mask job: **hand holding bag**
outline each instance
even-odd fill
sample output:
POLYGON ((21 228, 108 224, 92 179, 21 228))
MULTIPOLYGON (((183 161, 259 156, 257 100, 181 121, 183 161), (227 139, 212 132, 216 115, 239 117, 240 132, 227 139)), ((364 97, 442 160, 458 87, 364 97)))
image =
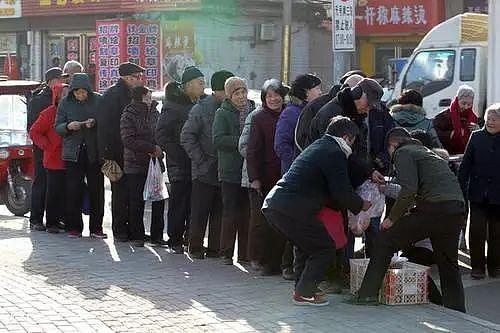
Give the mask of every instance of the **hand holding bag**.
POLYGON ((150 161, 146 180, 143 193, 143 197, 144 201, 160 201, 168 198, 168 193, 166 185, 163 179, 163 173, 161 169, 160 162, 157 158, 151 158, 150 161))

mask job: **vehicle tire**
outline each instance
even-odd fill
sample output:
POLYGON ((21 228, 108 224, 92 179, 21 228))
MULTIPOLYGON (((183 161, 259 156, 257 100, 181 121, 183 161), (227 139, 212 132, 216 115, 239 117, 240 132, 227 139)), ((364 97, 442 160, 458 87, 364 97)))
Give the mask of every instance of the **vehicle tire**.
POLYGON ((3 196, 5 199, 5 204, 7 208, 10 212, 16 216, 23 216, 30 211, 31 199, 31 189, 32 181, 23 177, 18 176, 14 180, 14 186, 16 193, 10 192, 8 185, 4 186, 3 191, 3 196))

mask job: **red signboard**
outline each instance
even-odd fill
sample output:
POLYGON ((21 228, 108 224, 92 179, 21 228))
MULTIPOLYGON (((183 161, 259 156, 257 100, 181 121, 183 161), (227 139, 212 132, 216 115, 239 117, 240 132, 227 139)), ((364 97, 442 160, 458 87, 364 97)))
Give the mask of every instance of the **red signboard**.
POLYGON ((96 87, 97 91, 102 92, 117 81, 119 77, 118 68, 119 64, 126 61, 134 62, 146 68, 145 77, 146 86, 154 90, 159 89, 161 84, 160 55, 160 23, 155 21, 117 20, 103 20, 96 22, 96 36, 97 40, 95 60, 96 58, 96 87))
POLYGON ((378 34, 382 35, 391 34, 418 33, 425 33, 445 19, 444 4, 443 0, 366 0, 358 2, 356 9, 356 24, 355 26, 357 35, 371 35, 378 34))
POLYGON ((201 0, 150 0, 146 1, 140 0, 22 0, 22 16, 43 16, 70 15, 93 14, 116 13, 127 13, 170 10, 180 10, 201 9, 201 0))

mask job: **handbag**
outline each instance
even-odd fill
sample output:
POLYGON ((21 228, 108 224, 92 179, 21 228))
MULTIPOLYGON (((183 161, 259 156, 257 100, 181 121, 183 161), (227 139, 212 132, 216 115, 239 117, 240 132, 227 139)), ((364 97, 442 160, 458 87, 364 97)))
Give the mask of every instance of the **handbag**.
POLYGON ((120 180, 123 176, 123 172, 120 166, 116 161, 112 160, 106 160, 102 166, 101 168, 101 172, 112 182, 116 182, 120 180))

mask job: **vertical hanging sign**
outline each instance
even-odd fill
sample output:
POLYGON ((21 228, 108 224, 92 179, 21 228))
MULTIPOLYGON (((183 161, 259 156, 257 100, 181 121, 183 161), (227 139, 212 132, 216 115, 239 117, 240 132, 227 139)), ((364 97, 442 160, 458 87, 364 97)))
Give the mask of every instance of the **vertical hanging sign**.
POLYGON ((354 0, 332 0, 332 29, 333 51, 336 52, 342 51, 347 52, 355 52, 355 7, 354 0))

